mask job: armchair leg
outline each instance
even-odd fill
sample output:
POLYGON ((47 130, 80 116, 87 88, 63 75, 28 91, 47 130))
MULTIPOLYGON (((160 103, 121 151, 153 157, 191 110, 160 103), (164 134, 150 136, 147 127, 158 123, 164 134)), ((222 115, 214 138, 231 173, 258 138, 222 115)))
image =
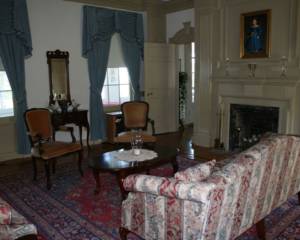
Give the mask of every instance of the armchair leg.
POLYGON ((52 165, 52 173, 55 174, 56 170, 56 163, 57 163, 56 159, 54 159, 52 165))
POLYGON ((258 234, 259 239, 263 240, 267 239, 266 238, 265 223, 263 218, 262 220, 261 220, 257 223, 256 224, 257 236, 258 234))
POLYGON ((37 171, 36 158, 34 157, 32 157, 33 169, 33 180, 36 181, 37 179, 37 171))
POLYGON ((78 168, 81 176, 85 175, 83 174, 82 165, 82 157, 83 153, 82 155, 82 150, 78 152, 78 168))
POLYGON ((119 228, 120 239, 123 240, 127 240, 127 235, 128 235, 130 231, 129 231, 126 229, 122 227, 119 228))
POLYGON ((45 165, 46 179, 47 189, 50 190, 52 186, 50 172, 50 165, 49 160, 45 160, 45 165))
POLYGON ((298 192, 298 200, 300 206, 300 192, 298 192))

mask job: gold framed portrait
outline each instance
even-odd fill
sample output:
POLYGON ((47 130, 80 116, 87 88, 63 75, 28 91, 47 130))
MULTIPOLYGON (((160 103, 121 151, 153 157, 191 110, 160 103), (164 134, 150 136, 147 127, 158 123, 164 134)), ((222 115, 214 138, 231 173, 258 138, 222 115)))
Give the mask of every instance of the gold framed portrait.
POLYGON ((269 9, 267 10, 263 10, 254 12, 250 12, 241 14, 241 18, 240 23, 241 21, 240 32, 240 58, 268 58, 270 55, 271 41, 270 37, 271 29, 271 10, 269 9))

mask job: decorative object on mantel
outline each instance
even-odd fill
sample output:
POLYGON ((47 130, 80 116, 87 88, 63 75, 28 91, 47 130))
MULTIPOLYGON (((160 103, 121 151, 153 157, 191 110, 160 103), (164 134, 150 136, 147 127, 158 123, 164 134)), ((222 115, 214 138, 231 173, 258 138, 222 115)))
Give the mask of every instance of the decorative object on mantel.
POLYGON ((271 10, 263 10, 261 11, 252 12, 241 14, 241 18, 240 23, 241 21, 240 34, 240 58, 266 58, 270 56, 270 40, 271 18, 271 10))
POLYGON ((255 63, 249 63, 248 66, 249 72, 250 70, 249 77, 254 78, 255 78, 255 73, 257 66, 257 64, 255 63))
POLYGON ((287 76, 286 77, 287 69, 287 62, 288 60, 286 56, 282 56, 280 60, 281 66, 281 78, 286 78, 287 76))
POLYGON ((230 60, 231 59, 227 58, 225 60, 225 76, 229 77, 227 76, 231 75, 229 74, 230 60))

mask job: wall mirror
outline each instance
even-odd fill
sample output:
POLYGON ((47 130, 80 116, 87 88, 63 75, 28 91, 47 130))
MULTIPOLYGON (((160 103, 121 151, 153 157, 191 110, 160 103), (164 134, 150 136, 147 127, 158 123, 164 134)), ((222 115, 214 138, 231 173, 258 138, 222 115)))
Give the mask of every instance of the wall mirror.
POLYGON ((59 101, 64 100, 70 102, 71 98, 70 94, 69 79, 69 53, 66 51, 54 50, 56 51, 47 51, 46 56, 47 54, 47 60, 49 72, 49 87, 50 93, 49 100, 49 104, 53 104, 57 99, 59 101))

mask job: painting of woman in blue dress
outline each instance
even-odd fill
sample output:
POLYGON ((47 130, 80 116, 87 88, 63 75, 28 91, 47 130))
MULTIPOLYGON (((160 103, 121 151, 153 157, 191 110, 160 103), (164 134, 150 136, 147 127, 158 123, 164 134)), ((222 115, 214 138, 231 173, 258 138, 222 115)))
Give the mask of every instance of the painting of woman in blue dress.
POLYGON ((257 53, 263 50, 263 33, 264 33, 262 28, 258 23, 257 19, 255 18, 253 18, 252 23, 248 30, 246 42, 246 48, 247 52, 252 53, 257 53))
POLYGON ((269 47, 270 45, 269 40, 270 22, 271 10, 265 10, 261 11, 254 12, 241 14, 241 53, 241 58, 254 58, 269 57, 269 47))

